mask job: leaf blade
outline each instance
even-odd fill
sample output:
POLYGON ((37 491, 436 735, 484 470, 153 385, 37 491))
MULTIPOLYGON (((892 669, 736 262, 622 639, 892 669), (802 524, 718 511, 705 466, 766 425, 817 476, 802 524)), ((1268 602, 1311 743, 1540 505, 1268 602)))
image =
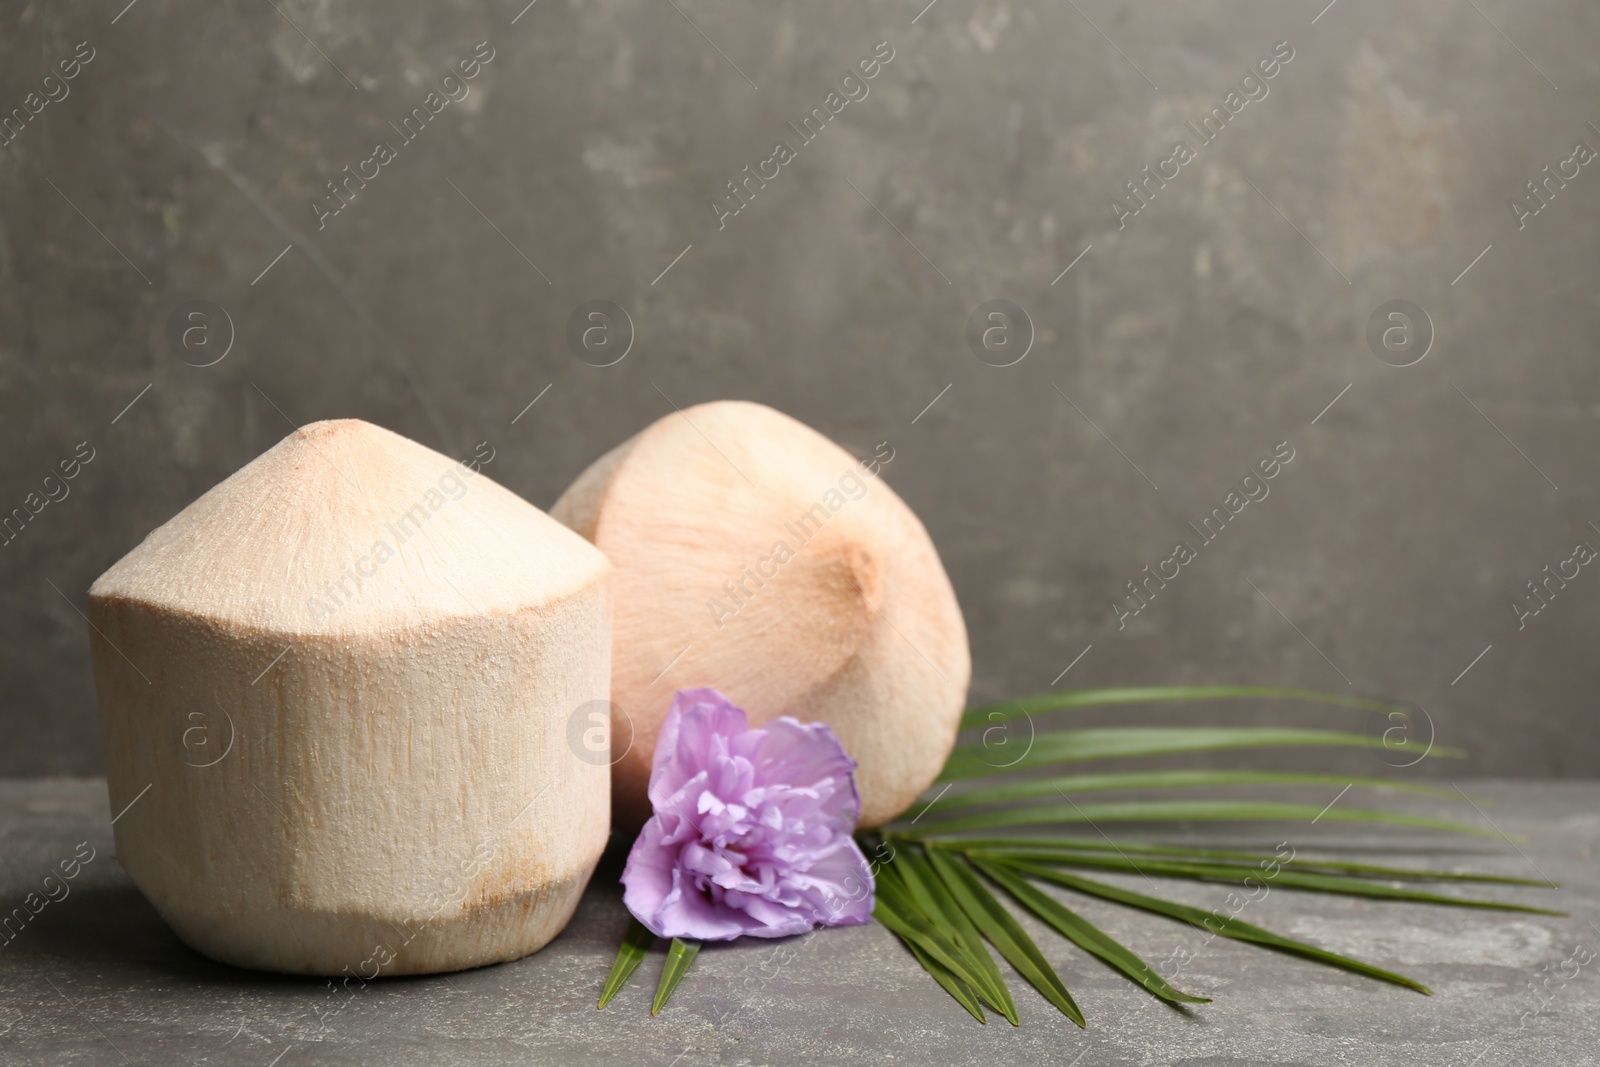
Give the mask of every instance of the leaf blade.
POLYGON ((927 854, 933 866, 974 924, 1016 970, 1054 1006, 1080 1027, 1086 1027, 1084 1016, 1064 984, 1028 934, 981 883, 964 858, 933 850, 927 854))
POLYGON ((1022 755, 1012 759, 979 743, 959 744, 953 751, 938 781, 953 781, 1019 769, 1096 759, 1145 757, 1200 752, 1285 747, 1341 747, 1382 748, 1390 752, 1405 752, 1413 748, 1439 756, 1461 756, 1461 751, 1434 746, 1385 744, 1382 740, 1342 731, 1270 727, 1136 727, 1128 728, 1090 728, 1044 732, 1031 737, 1022 755))
POLYGON ((1147 859, 1140 863, 1125 856, 1043 856, 1016 849, 989 853, 1006 862, 1017 859, 1057 866, 1081 867, 1216 883, 1248 885, 1253 877, 1261 886, 1269 883, 1286 888, 1337 895, 1374 898, 1397 902, 1420 903, 1532 914, 1561 915, 1566 913, 1522 904, 1457 897, 1400 888, 1376 882, 1284 868, 1270 874, 1248 868, 1215 866, 1192 863, 1176 863, 1162 859, 1147 859))
POLYGON ((650 1015, 655 1016, 661 1012, 690 968, 701 948, 701 942, 677 938, 673 938, 668 951, 667 961, 660 976, 650 1015))
MULTIPOLYGON (((1287 862, 1281 855, 1167 845, 1145 841, 1075 838, 1052 835, 1029 835, 1012 837, 980 838, 962 837, 960 841, 963 848, 987 851, 1026 850, 1048 850, 1069 853, 1110 853, 1198 858, 1209 861, 1239 861, 1253 863, 1260 861, 1287 862)), ((1561 885, 1541 879, 1530 879, 1477 873, 1411 869, 1369 864, 1322 860, 1306 860, 1296 857, 1292 860, 1299 868, 1372 877, 1422 881, 1454 881, 1522 886, 1554 889, 1561 885)))
POLYGON ((937 821, 948 811, 969 807, 1013 802, 1041 796, 1072 795, 1089 792, 1142 789, 1195 788, 1250 785, 1289 785, 1350 786, 1389 789, 1454 800, 1460 796, 1455 791, 1395 779, 1357 778, 1341 775, 1254 771, 1182 770, 1057 776, 1008 783, 992 787, 947 794, 933 810, 926 812, 931 821, 937 821))
POLYGON ((966 964, 961 953, 950 940, 948 935, 919 910, 899 882, 898 875, 886 876, 893 864, 886 864, 880 869, 874 905, 874 917, 908 944, 915 943, 934 959, 976 990, 983 988, 984 980, 966 964))
POLYGON ((605 981, 596 1010, 604 1009, 609 1002, 624 985, 641 964, 657 936, 636 919, 631 919, 629 927, 625 934, 611 969, 605 981))
POLYGON ((1140 957, 1084 918, 1037 889, 1006 866, 975 856, 968 856, 972 863, 1009 893, 1019 903, 1084 950, 1098 957, 1153 995, 1173 1003, 1212 1003, 1211 998, 1190 995, 1174 987, 1158 974, 1140 957))
POLYGON ((961 723, 961 730, 975 729, 1008 719, 1071 709, 1140 703, 1165 703, 1228 699, 1285 699, 1372 711, 1406 710, 1404 705, 1335 693, 1291 688, 1254 686, 1160 686, 1156 687, 1112 687, 1045 693, 1012 701, 997 701, 978 706, 965 713, 961 723))
POLYGON ((1308 959, 1432 995, 1432 991, 1419 982, 1353 958, 1275 934, 1270 931, 1234 918, 1222 923, 1210 912, 1097 881, 1027 864, 1014 864, 1030 877, 1052 882, 1081 892, 1181 921, 1216 935, 1253 943, 1302 956, 1308 959))
POLYGON ((987 1020, 976 994, 967 983, 929 956, 913 942, 901 939, 905 945, 934 979, 964 1008, 981 1024, 986 1024, 987 1020))
POLYGON ((1188 800, 1180 801, 1128 801, 1059 805, 1043 805, 966 815, 940 822, 928 830, 898 830, 896 836, 916 840, 968 830, 1062 823, 1096 823, 1112 821, 1162 822, 1217 821, 1287 821, 1308 823, 1312 821, 1380 823, 1469 834, 1482 837, 1499 838, 1500 834, 1484 828, 1426 816, 1374 809, 1338 808, 1323 810, 1314 805, 1272 801, 1222 800, 1188 800))
POLYGON ((974 973, 985 981, 985 987, 979 987, 978 992, 1014 1026, 1020 1025, 1015 1005, 998 967, 985 946, 981 934, 923 856, 914 846, 907 845, 894 851, 893 864, 913 897, 930 918, 948 922, 953 940, 974 973))

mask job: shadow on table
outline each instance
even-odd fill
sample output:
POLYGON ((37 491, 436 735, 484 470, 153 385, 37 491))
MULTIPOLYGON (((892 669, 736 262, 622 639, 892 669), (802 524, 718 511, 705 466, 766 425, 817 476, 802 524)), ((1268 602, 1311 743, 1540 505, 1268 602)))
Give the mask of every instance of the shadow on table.
MULTIPOLYGON (((124 968, 131 966, 150 968, 171 976, 209 983, 259 983, 264 975, 209 960, 181 942, 137 888, 126 883, 78 886, 66 899, 48 904, 5 948, 8 955, 54 960, 72 965, 124 968)), ((316 979, 286 979, 310 982, 316 979)))
MULTIPOLYGON (((327 990, 329 978, 252 970, 214 961, 182 942, 140 891, 125 880, 106 884, 80 885, 59 902, 50 902, 8 942, 0 939, 0 963, 127 972, 142 970, 207 987, 277 988, 286 993, 327 990)), ((598 945, 609 955, 625 927, 626 919, 614 881, 619 870, 608 872, 609 882, 594 886, 586 893, 573 924, 552 942, 550 956, 593 951, 598 945)), ((508 964, 491 964, 461 972, 413 975, 383 975, 375 985, 394 990, 466 975, 490 973, 508 964)))

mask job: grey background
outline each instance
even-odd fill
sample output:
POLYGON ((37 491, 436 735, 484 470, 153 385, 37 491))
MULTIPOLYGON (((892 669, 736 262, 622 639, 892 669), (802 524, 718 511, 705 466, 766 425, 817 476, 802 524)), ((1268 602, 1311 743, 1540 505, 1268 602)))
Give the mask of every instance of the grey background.
POLYGON ((897 450, 886 479, 923 516, 952 574, 972 632, 977 699, 1072 685, 1257 681, 1404 697, 1427 709, 1442 742, 1474 751, 1467 767, 1429 759, 1419 773, 1592 776, 1600 578, 1588 568, 1520 633, 1511 600, 1582 538, 1600 546, 1593 457, 1598 434, 1596 167, 1588 166, 1522 231, 1506 201, 1581 139, 1600 146, 1600 10, 1580 0, 1383 0, 1017 4, 967 0, 742 4, 713 0, 415 4, 271 2, 8 3, 0 7, 0 108, 12 109, 83 39, 97 56, 0 156, 0 508, 14 508, 82 440, 96 459, 1 554, 1 774, 96 773, 102 764, 81 607, 91 580, 159 523, 300 424, 339 415, 368 418, 458 457, 490 441, 494 478, 545 508, 593 457, 675 406, 734 396, 774 404, 864 455, 885 439, 897 450), (1110 603, 1281 440, 1297 458, 1125 631, 1110 603), (1154 164, 1281 39, 1297 52, 1270 87, 1120 232, 1109 202, 1144 164, 1154 164), (496 49, 465 101, 450 106, 320 233, 310 204, 345 164, 355 165, 480 40, 496 49), (895 59, 721 231, 708 203, 884 39, 895 59), (1426 359, 1402 370, 1378 362, 1363 339, 1372 309, 1396 298, 1425 307, 1438 334, 1426 359), (567 316, 593 298, 621 303, 638 331, 626 360, 596 369, 566 350, 567 316), (991 298, 1026 308, 1038 337, 1015 367, 985 365, 965 345, 967 315, 991 298), (215 367, 189 367, 167 345, 167 318, 190 298, 226 308, 237 342, 215 367))

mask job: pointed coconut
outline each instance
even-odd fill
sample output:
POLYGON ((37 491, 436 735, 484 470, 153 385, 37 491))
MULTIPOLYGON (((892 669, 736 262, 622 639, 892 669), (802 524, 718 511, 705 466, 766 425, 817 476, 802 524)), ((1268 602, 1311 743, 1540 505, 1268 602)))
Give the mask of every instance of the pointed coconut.
POLYGON ((646 790, 658 731, 677 688, 714 686, 749 712, 753 726, 783 715, 828 723, 857 762, 863 828, 883 824, 905 809, 936 778, 951 750, 966 696, 971 666, 964 623, 953 589, 924 526, 881 479, 879 460, 860 462, 816 431, 770 408, 747 402, 716 402, 666 416, 595 462, 559 499, 550 513, 598 545, 616 568, 612 698, 632 721, 633 744, 612 768, 614 812, 619 826, 637 825, 650 815, 646 790))
POLYGON ((361 978, 457 969, 520 957, 548 943, 568 920, 608 838, 609 775, 604 760, 586 760, 567 738, 574 713, 609 696, 609 565, 583 539, 475 470, 374 425, 347 419, 305 426, 198 499, 102 575, 90 590, 91 637, 113 812, 118 860, 181 938, 206 955, 245 967, 361 978))

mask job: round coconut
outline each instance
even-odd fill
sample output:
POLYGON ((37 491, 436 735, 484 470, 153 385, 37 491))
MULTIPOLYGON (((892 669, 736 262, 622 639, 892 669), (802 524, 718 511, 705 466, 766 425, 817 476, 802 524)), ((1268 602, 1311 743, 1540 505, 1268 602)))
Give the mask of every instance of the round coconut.
POLYGON ((593 463, 557 501, 550 513, 599 546, 614 567, 613 724, 613 811, 619 826, 638 826, 650 813, 646 792, 657 735, 676 689, 713 686, 747 711, 754 726, 784 715, 829 724, 857 764, 863 828, 882 825, 907 808, 938 774, 953 745, 971 676, 967 635, 955 593, 925 527, 882 478, 893 449, 860 461, 805 424, 760 404, 724 400, 669 414, 593 463))

